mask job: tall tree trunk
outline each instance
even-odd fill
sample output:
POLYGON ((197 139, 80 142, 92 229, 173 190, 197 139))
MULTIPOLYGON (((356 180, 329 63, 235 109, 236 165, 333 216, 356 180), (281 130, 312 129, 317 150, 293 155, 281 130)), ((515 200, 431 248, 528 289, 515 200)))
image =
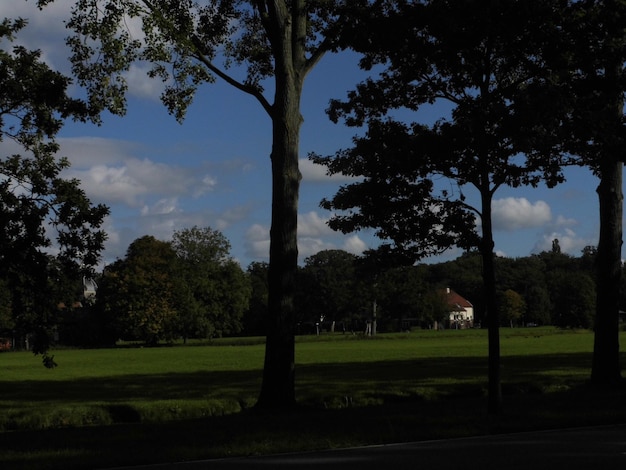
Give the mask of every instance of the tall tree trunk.
POLYGON ((483 266, 483 280, 484 298, 488 328, 488 413, 497 414, 501 412, 502 404, 499 327, 500 323, 499 313, 496 306, 496 285, 495 268, 491 202, 492 192, 485 188, 481 190, 482 208, 482 236, 480 249, 483 266))
POLYGON ((604 141, 600 143, 601 151, 599 169, 600 182, 597 190, 600 212, 600 233, 598 242, 596 284, 597 294, 594 345, 591 376, 592 383, 599 385, 613 385, 621 382, 621 374, 619 356, 619 296, 622 269, 621 262, 623 207, 622 183, 623 179, 623 140, 619 138, 623 131, 624 102, 621 90, 622 63, 617 54, 609 58, 605 69, 606 91, 606 128, 603 133, 604 141))
POLYGON ((600 169, 600 183, 597 189, 600 207, 600 234, 597 255, 597 293, 594 347, 591 376, 592 383, 599 385, 613 385, 621 382, 621 373, 619 359, 619 295, 621 280, 622 219, 623 207, 622 181, 623 163, 619 161, 616 155, 605 155, 605 160, 600 169))
POLYGON ((275 100, 272 111, 273 143, 271 156, 272 170, 272 219, 270 233, 270 258, 268 280, 268 319, 263 381, 257 406, 265 408, 282 408, 295 406, 295 319, 294 296, 298 254, 297 243, 297 224, 299 189, 301 177, 298 165, 299 155, 299 134, 302 121, 300 102, 303 80, 302 63, 297 61, 301 54, 293 51, 290 22, 286 19, 287 9, 276 12, 278 26, 273 33, 276 39, 278 30, 281 38, 273 43, 275 59, 275 100))

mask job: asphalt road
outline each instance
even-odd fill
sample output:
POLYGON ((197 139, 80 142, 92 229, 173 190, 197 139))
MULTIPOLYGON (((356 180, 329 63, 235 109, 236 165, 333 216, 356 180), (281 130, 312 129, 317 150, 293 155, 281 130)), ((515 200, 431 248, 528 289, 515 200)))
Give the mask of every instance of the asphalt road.
POLYGON ((310 469, 321 468, 328 470, 357 468, 361 470, 452 470, 474 468, 482 470, 545 470, 583 470, 626 469, 626 425, 607 426, 457 439, 376 446, 299 454, 288 454, 165 464, 132 468, 136 470, 143 468, 154 470, 172 469, 177 470, 268 469, 310 469))

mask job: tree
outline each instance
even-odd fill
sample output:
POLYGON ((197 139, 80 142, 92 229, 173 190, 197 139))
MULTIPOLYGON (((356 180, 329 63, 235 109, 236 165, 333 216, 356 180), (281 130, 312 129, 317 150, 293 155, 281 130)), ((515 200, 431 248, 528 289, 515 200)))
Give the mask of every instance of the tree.
POLYGON ((74 296, 75 288, 98 261, 106 236, 100 228, 109 210, 103 205, 92 205, 81 188, 78 180, 61 178, 61 172, 69 166, 67 159, 55 157, 59 147, 55 139, 65 120, 71 118, 82 120, 90 117, 84 102, 67 95, 70 80, 47 66, 40 58, 40 51, 30 51, 20 46, 9 47, 15 36, 26 23, 22 20, 11 21, 5 18, 0 25, 0 142, 7 142, 3 149, 9 149, 12 142, 22 153, 0 156, 0 279, 11 294, 10 304, 16 333, 23 337, 30 336, 33 352, 44 353, 44 365, 54 365, 46 354, 50 341, 50 333, 61 302, 68 306, 81 299, 74 296), (69 289, 60 289, 65 284, 69 289))
POLYGON ((526 305, 522 295, 511 289, 507 289, 501 294, 500 305, 501 310, 503 313, 503 320, 507 320, 510 326, 511 327, 522 319, 526 311, 526 305))
POLYGON ((181 280, 184 282, 188 300, 180 311, 180 330, 183 338, 221 336, 240 332, 242 328, 241 319, 249 301, 250 289, 248 280, 239 266, 230 256, 230 243, 222 233, 209 227, 201 228, 195 226, 190 229, 185 229, 174 232, 172 246, 178 257, 181 280))
POLYGON ((590 167, 600 180, 597 190, 600 212, 600 232, 596 258, 596 280, 597 292, 594 349, 591 376, 592 383, 603 385, 612 385, 622 383, 619 347, 619 294, 622 266, 621 260, 623 200, 622 187, 625 137, 624 109, 626 46, 626 4, 620 0, 586 0, 571 2, 569 58, 574 63, 567 63, 570 71, 562 80, 570 88, 575 100, 569 114, 570 134, 569 143, 571 152, 581 157, 581 163, 590 167))
POLYGON ((545 325, 552 324, 552 307, 548 290, 544 284, 536 283, 530 283, 524 293, 526 308, 526 324, 545 325))
POLYGON ((14 330, 15 324, 12 313, 11 300, 12 295, 7 285, 7 283, 4 279, 0 279, 0 335, 4 336, 8 333, 10 333, 14 330))
POLYGON ((103 274, 98 293, 97 302, 99 310, 116 324, 118 333, 123 339, 140 340, 151 346, 157 345, 161 341, 172 341, 177 335, 177 320, 180 306, 184 304, 182 284, 177 266, 176 253, 168 242, 160 241, 151 236, 144 236, 132 242, 127 251, 125 258, 117 261, 106 268, 103 274))
POLYGON ((329 172, 364 177, 361 181, 343 187, 332 199, 323 201, 322 206, 340 212, 331 221, 331 227, 345 231, 374 226, 378 235, 404 250, 412 250, 416 258, 436 252, 453 244, 478 247, 482 258, 484 304, 489 331, 489 411, 496 414, 501 406, 499 327, 500 320, 496 302, 496 281, 492 217, 491 213, 494 194, 502 186, 538 185, 543 179, 550 187, 562 180, 559 142, 549 137, 559 118, 535 91, 550 80, 550 71, 543 67, 543 51, 559 30, 560 3, 556 1, 527 2, 514 0, 497 2, 451 1, 388 2, 381 0, 353 20, 354 27, 344 37, 346 45, 364 54, 361 64, 367 70, 378 64, 384 67, 378 79, 368 79, 349 94, 346 102, 333 101, 330 110, 331 119, 344 118, 348 125, 367 125, 366 136, 354 138, 355 146, 330 157, 313 157, 314 161, 328 166, 329 172), (415 123, 407 124, 387 114, 392 110, 414 110, 445 102, 450 110, 432 125, 415 123), (473 217, 479 217, 481 232, 477 241, 473 217), (475 202, 470 204, 470 189, 476 192, 475 202))
MULTIPOLYGON (((86 86, 91 106, 119 113, 124 112, 126 84, 123 73, 136 61, 146 61, 154 65, 149 76, 163 79, 167 87, 161 99, 180 122, 197 89, 202 84, 220 79, 257 100, 272 121, 272 216, 270 234, 268 321, 265 364, 258 406, 273 407, 292 406, 295 402, 294 361, 294 281, 297 269, 297 209, 301 175, 298 166, 299 132, 302 121, 300 103, 305 77, 327 51, 332 49, 336 26, 341 20, 341 5, 355 2, 295 0, 268 1, 264 0, 209 0, 205 2, 161 0, 77 0, 68 25, 76 34, 69 39, 75 73, 80 84, 86 86), (136 23, 144 32, 140 40, 127 29, 128 23, 136 23), (275 95, 272 103, 264 94, 264 87, 271 76, 273 81, 268 88, 275 95), (228 73, 229 65, 241 66, 243 73, 228 73)), ((39 0, 41 6, 55 0, 39 0)))
POLYGON ((266 335, 266 331, 268 307, 268 273, 269 267, 267 263, 263 262, 252 262, 247 269, 247 274, 251 288, 251 293, 248 310, 244 313, 243 322, 244 334, 251 336, 266 335))
POLYGON ((429 325, 433 325, 433 327, 439 327, 436 325, 445 325, 449 319, 450 311, 450 307, 445 294, 446 290, 442 288, 437 290, 434 289, 427 293, 423 301, 424 310, 423 321, 429 325))
POLYGON ((358 295, 358 282, 355 274, 356 256, 342 250, 323 250, 305 259, 305 264, 298 275, 301 281, 298 309, 303 318, 315 323, 320 322, 324 319, 334 324, 338 321, 345 321, 350 318, 352 314, 359 311, 362 303, 358 295))
POLYGON ((597 251, 596 247, 592 246, 585 246, 582 251, 582 255, 580 259, 580 265, 583 270, 592 276, 595 276, 596 269, 597 255, 597 251))
POLYGON ((553 325, 565 328, 591 328, 594 322, 594 316, 596 289, 592 279, 586 272, 557 269, 548 274, 548 282, 553 308, 553 325))
POLYGON ((421 325, 427 325, 442 320, 438 318, 434 302, 437 298, 433 297, 434 289, 426 284, 424 273, 415 266, 400 266, 387 270, 378 277, 376 288, 378 294, 377 299, 380 317, 391 319, 414 318, 418 320, 421 325))

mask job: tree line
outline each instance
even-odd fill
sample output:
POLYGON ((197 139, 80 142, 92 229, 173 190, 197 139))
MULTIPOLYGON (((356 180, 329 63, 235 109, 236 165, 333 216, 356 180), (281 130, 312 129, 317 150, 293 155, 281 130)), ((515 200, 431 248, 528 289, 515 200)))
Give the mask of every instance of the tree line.
MULTIPOLYGON (((210 228, 193 227, 175 232, 172 241, 163 241, 144 235, 130 244, 125 257, 108 266, 96 276, 98 288, 95 298, 78 295, 71 305, 59 305, 50 327, 60 344, 83 347, 112 347, 120 340, 138 342, 150 346, 191 339, 207 339, 228 336, 265 336, 267 332, 268 263, 253 262, 244 270, 230 255, 230 244, 223 234, 210 228)), ((471 302, 475 309, 475 326, 480 327, 486 320, 481 271, 482 261, 479 252, 469 251, 452 261, 408 266, 380 266, 373 270, 368 255, 359 256, 340 250, 324 250, 305 259, 296 276, 297 334, 323 334, 327 333, 364 334, 367 323, 376 320, 376 332, 397 332, 420 328, 448 328, 450 309, 441 294, 450 287, 471 302)), ((497 257, 495 263, 498 279, 497 301, 502 314, 500 327, 526 327, 552 325, 563 328, 594 328, 595 308, 596 295, 594 273, 597 249, 586 247, 579 257, 563 254, 556 239, 551 251, 520 258, 497 257)), ((19 328, 19 312, 9 312, 0 321, 0 330, 6 335, 26 330, 19 328)), ((620 290, 620 304, 626 308, 626 285, 620 290)))

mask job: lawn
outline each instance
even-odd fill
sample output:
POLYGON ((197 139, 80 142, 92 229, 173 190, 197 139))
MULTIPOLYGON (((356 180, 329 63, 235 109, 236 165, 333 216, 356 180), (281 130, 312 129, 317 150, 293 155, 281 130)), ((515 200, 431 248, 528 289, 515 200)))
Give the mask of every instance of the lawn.
POLYGON ((128 464, 334 447, 605 422, 626 421, 623 391, 598 391, 588 386, 593 340, 592 332, 538 328, 501 330, 504 415, 495 418, 486 414, 487 339, 485 330, 416 331, 408 334, 386 334, 371 338, 343 334, 299 337, 296 346, 296 386, 300 409, 286 413, 265 413, 253 408, 260 387, 264 348, 261 339, 227 339, 204 343, 154 348, 126 347, 97 350, 54 350, 57 369, 45 369, 38 358, 28 353, 0 353, 0 432, 0 460, 6 468, 94 468, 128 464))

